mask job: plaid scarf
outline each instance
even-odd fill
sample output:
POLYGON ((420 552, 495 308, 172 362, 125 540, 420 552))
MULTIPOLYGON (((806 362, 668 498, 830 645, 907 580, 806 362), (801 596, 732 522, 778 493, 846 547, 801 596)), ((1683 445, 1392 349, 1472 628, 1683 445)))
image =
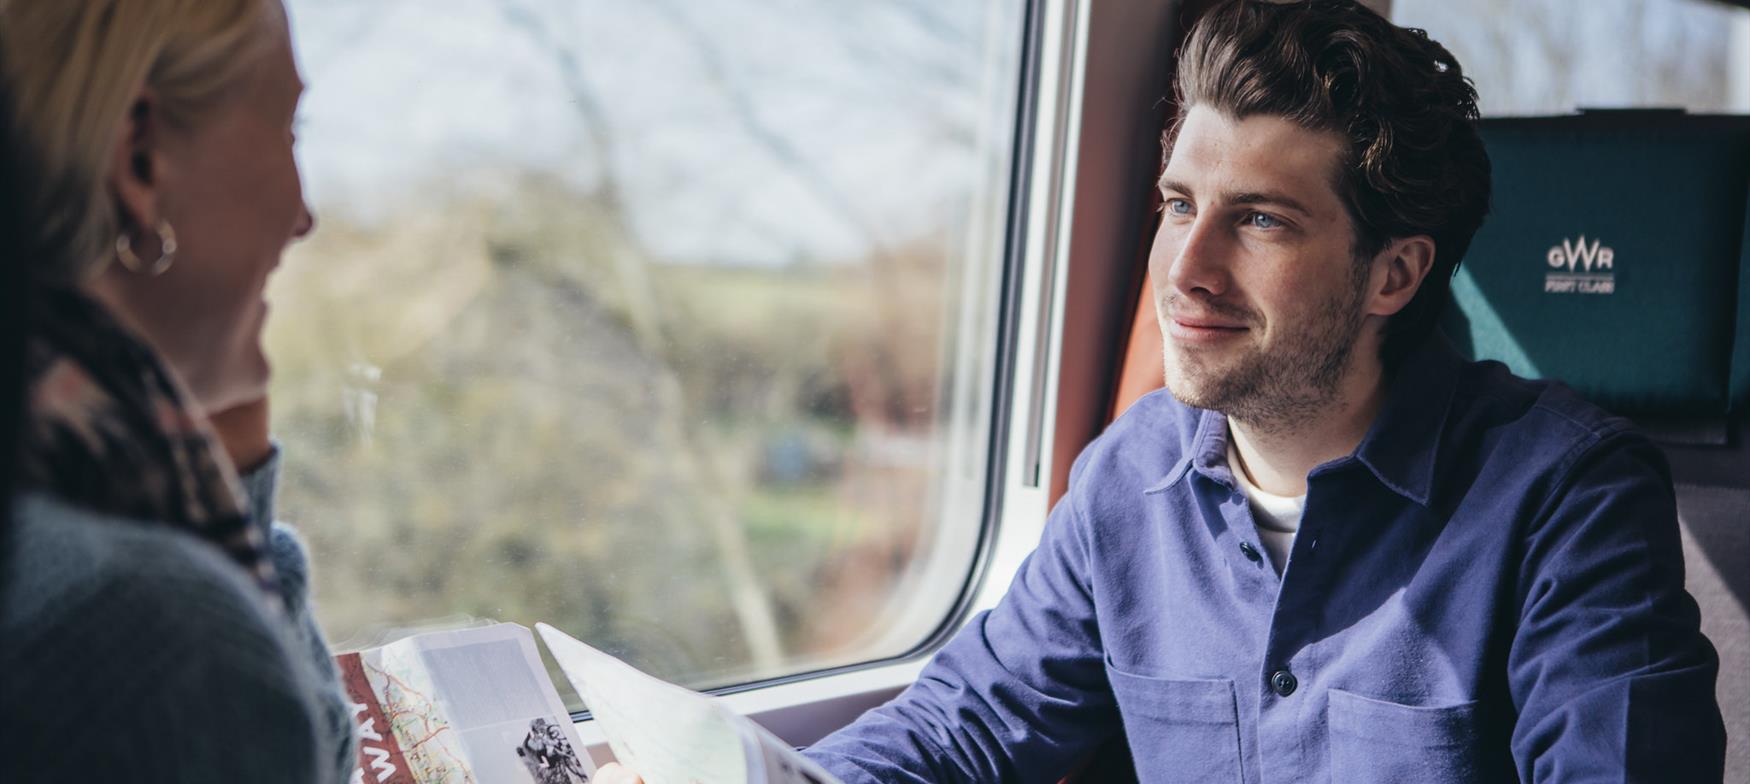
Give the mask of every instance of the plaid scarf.
POLYGON ((38 291, 25 348, 25 416, 19 462, 19 489, 44 491, 79 506, 142 523, 182 529, 219 547, 260 585, 272 606, 281 606, 278 581, 259 529, 248 521, 244 493, 236 471, 183 386, 148 346, 114 319, 100 304, 73 290, 58 288, 38 291))

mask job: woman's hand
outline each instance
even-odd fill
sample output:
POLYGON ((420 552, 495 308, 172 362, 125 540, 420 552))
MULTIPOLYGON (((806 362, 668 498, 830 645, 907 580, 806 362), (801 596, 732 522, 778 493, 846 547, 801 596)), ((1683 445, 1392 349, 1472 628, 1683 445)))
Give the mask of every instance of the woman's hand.
POLYGON ((240 474, 247 474, 267 459, 272 453, 273 447, 270 436, 268 399, 263 397, 224 410, 209 413, 209 421, 222 445, 240 474))
POLYGON ((616 763, 609 763, 598 769, 596 776, 593 780, 596 784, 642 784, 642 779, 632 771, 616 763))

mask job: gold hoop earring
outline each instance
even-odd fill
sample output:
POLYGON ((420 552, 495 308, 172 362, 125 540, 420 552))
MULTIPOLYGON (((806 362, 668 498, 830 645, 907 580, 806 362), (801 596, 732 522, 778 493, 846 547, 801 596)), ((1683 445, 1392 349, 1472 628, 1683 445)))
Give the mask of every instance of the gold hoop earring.
POLYGON ((140 259, 133 251, 129 234, 125 230, 116 237, 114 250, 118 261, 131 272, 152 277, 160 276, 174 264, 177 242, 174 230, 167 221, 161 220, 156 229, 160 242, 160 256, 149 264, 140 259))

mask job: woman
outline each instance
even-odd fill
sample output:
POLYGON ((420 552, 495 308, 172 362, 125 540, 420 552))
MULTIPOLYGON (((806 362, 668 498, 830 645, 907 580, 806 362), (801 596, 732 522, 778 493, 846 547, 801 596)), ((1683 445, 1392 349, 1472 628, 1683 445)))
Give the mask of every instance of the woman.
POLYGON ((22 151, 35 170, 32 234, 23 240, 35 285, 25 352, 25 414, 18 455, 18 490, 0 572, 0 744, 0 781, 345 781, 353 763, 350 721, 327 650, 307 607, 304 553, 290 531, 271 523, 277 456, 267 434, 267 363, 261 351, 265 283, 287 245, 312 229, 293 155, 293 117, 302 88, 279 0, 0 0, 0 62, 22 151))

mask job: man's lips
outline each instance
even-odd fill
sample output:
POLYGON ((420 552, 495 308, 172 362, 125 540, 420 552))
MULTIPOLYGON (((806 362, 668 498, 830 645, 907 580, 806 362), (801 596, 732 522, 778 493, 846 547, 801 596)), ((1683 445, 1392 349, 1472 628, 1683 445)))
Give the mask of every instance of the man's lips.
POLYGON ((1178 315, 1169 316, 1168 332, 1173 340, 1188 343, 1204 343, 1227 339, 1246 331, 1248 327, 1244 324, 1218 319, 1178 315))
POLYGON ((1190 328, 1211 329, 1233 329, 1237 330, 1246 328, 1245 324, 1217 319, 1192 317, 1174 315, 1169 317, 1173 321, 1182 326, 1190 328))

